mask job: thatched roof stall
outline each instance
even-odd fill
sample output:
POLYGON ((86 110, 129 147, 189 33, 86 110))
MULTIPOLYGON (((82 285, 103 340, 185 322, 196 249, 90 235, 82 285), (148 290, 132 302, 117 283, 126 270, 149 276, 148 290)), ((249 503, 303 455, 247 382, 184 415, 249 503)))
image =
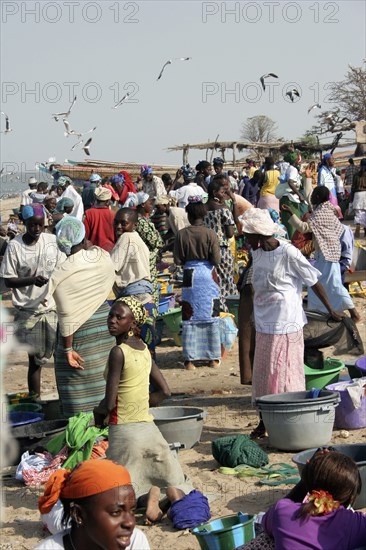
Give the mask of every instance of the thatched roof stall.
MULTIPOLYGON (((208 158, 209 151, 220 151, 223 159, 227 161, 225 157, 226 150, 232 150, 232 164, 235 168, 237 161, 237 153, 246 150, 256 150, 259 154, 265 151, 271 154, 277 151, 284 153, 295 149, 299 151, 310 151, 320 153, 324 151, 330 150, 334 147, 334 142, 312 146, 302 141, 292 141, 286 142, 282 141, 274 142, 257 142, 235 141, 216 141, 214 142, 209 142, 193 144, 186 144, 169 147, 165 150, 172 151, 182 151, 183 155, 183 164, 187 164, 189 151, 194 150, 206 150, 206 160, 212 160, 208 158)), ((344 144, 338 144, 337 147, 347 147, 351 144, 349 142, 344 144)))

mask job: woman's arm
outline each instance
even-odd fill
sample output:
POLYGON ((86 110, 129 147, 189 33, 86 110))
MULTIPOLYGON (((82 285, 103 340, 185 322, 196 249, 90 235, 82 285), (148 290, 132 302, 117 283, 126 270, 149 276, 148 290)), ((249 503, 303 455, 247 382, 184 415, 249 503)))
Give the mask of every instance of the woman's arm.
POLYGON ((73 348, 73 340, 74 334, 62 337, 63 346, 63 350, 67 358, 68 364, 75 369, 84 370, 84 368, 81 364, 84 360, 73 348))
POLYGON ((321 283, 318 281, 316 284, 311 287, 314 292, 315 295, 319 298, 326 308, 331 316, 335 321, 341 321, 344 316, 343 314, 339 314, 333 310, 331 305, 329 301, 325 290, 321 283))
POLYGON ((292 181, 294 180, 288 180, 288 182, 287 182, 289 186, 293 192, 295 194, 298 196, 301 202, 304 202, 305 200, 303 196, 297 188, 295 184, 296 183, 292 181))
POLYGON ((108 373, 106 385, 106 391, 105 396, 99 404, 93 410, 95 425, 99 427, 103 427, 105 418, 115 406, 121 374, 124 364, 124 356, 123 352, 119 346, 114 346, 109 354, 108 365, 108 373))
POLYGON ((291 207, 285 204, 280 208, 284 211, 288 212, 292 214, 288 221, 292 225, 301 233, 305 234, 306 233, 312 233, 312 230, 308 222, 305 222, 300 219, 297 215, 292 212, 291 207))
POLYGON ((212 239, 212 244, 208 260, 209 260, 212 265, 216 266, 220 264, 221 258, 221 252, 219 242, 216 234, 214 235, 212 239))
POLYGON ((149 405, 154 407, 155 406, 159 406, 162 402, 165 399, 171 395, 171 392, 167 383, 165 379, 157 366, 153 360, 150 375, 150 382, 156 389, 150 394, 149 405))
POLYGON ((34 277, 16 278, 4 278, 5 286, 8 288, 20 288, 34 285, 38 287, 44 286, 48 281, 48 279, 42 276, 32 276, 34 277))

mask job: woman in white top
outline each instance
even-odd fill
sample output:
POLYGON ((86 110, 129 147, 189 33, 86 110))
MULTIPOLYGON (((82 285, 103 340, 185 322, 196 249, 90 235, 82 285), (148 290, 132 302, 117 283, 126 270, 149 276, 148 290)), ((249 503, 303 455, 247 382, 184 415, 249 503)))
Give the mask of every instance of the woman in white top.
MULTIPOLYGON (((268 211, 257 209, 250 209, 242 217, 243 231, 253 250, 253 281, 254 297, 253 301, 256 332, 256 342, 253 371, 253 387, 252 396, 253 400, 264 395, 305 390, 305 380, 303 364, 304 348, 303 329, 306 319, 302 306, 302 287, 303 283, 310 287, 323 303, 333 318, 340 321, 341 317, 333 311, 323 287, 317 280, 322 274, 310 265, 300 251, 290 244, 274 238, 273 234, 281 234, 282 229, 272 221, 268 211)), ((259 425, 252 433, 252 437, 262 437, 266 430, 261 420, 259 425)))

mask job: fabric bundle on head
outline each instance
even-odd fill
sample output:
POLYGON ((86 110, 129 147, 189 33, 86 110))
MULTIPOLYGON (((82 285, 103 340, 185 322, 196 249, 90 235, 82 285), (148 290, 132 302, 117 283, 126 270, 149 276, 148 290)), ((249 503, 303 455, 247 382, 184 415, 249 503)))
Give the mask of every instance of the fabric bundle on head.
POLYGON ((153 173, 153 170, 151 166, 146 165, 142 165, 140 169, 141 176, 144 177, 153 173))
POLYGON ((107 201, 111 199, 112 195, 112 193, 110 189, 104 187, 100 187, 96 189, 95 188, 94 194, 97 200, 100 201, 107 201))
POLYGON ((119 487, 132 484, 129 473, 124 467, 106 459, 100 460, 92 459, 79 463, 73 470, 65 469, 59 469, 50 477, 45 487, 44 495, 39 498, 38 503, 39 509, 42 514, 49 513, 56 502, 61 498, 76 500, 99 494, 105 491, 119 487))
POLYGON ((136 194, 137 200, 137 205, 141 205, 145 203, 149 198, 149 195, 146 193, 142 191, 141 191, 136 194))
POLYGON ((42 217, 42 219, 45 215, 45 211, 43 205, 39 203, 32 203, 32 204, 24 206, 22 210, 22 216, 23 220, 26 220, 32 217, 42 217))
POLYGON ((124 204, 123 203, 123 208, 134 208, 134 207, 138 206, 138 198, 136 194, 137 193, 133 193, 129 192, 126 200, 124 204))
POLYGON ((188 164, 186 165, 181 167, 183 174, 184 179, 187 180, 193 180, 196 174, 193 168, 188 164))
POLYGON ((332 158, 332 154, 331 153, 327 153, 323 155, 322 160, 324 162, 332 158))
POLYGON ((274 223, 268 211, 257 208, 249 208, 243 215, 239 217, 240 222, 241 220, 242 228, 244 233, 262 235, 267 236, 271 236, 275 234, 282 236, 286 233, 277 223, 274 223))
POLYGON ((161 195, 159 196, 158 196, 155 202, 156 205, 166 205, 171 204, 171 203, 170 199, 172 198, 166 195, 161 195))
POLYGON ((286 153, 284 156, 284 161, 289 163, 292 164, 296 162, 298 158, 298 153, 294 151, 292 152, 286 153))
POLYGON ((124 178, 123 174, 117 174, 112 176, 111 176, 109 180, 111 184, 123 184, 125 181, 125 176, 124 178))
POLYGON ((60 199, 57 203, 55 211, 59 213, 64 213, 64 209, 67 207, 69 207, 73 208, 74 206, 74 201, 71 199, 67 197, 60 199))
POLYGON ((174 528, 182 530, 193 528, 208 521, 211 517, 211 515, 208 500, 200 491, 193 490, 187 495, 186 495, 181 499, 174 502, 171 507, 170 512, 170 518, 173 524, 174 528))
POLYGON ((91 183, 96 182, 100 182, 102 178, 101 177, 99 174, 94 173, 90 176, 89 180, 91 183))
POLYGON ((203 203, 202 199, 203 198, 199 195, 195 196, 189 196, 188 199, 188 203, 203 203))
POLYGON ((58 248, 68 256, 71 254, 71 250, 73 246, 80 244, 83 240, 85 236, 85 227, 83 223, 77 218, 73 216, 67 216, 57 223, 56 228, 56 239, 58 248))
POLYGON ((130 296, 120 298, 115 302, 121 302, 125 304, 130 309, 133 316, 138 326, 142 326, 146 321, 147 318, 145 309, 141 302, 130 296))

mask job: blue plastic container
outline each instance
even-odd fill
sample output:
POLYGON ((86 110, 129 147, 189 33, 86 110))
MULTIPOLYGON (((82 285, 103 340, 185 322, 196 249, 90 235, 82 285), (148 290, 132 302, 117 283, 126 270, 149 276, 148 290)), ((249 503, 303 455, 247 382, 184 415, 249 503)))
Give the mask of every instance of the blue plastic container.
POLYGON ((254 521, 254 516, 249 515, 239 512, 238 514, 224 517, 198 526, 191 531, 196 537, 202 550, 231 550, 247 543, 255 538, 254 521))
POLYGON ((44 420, 44 414, 39 412, 14 411, 8 414, 9 419, 12 426, 19 426, 33 423, 38 422, 44 420))

